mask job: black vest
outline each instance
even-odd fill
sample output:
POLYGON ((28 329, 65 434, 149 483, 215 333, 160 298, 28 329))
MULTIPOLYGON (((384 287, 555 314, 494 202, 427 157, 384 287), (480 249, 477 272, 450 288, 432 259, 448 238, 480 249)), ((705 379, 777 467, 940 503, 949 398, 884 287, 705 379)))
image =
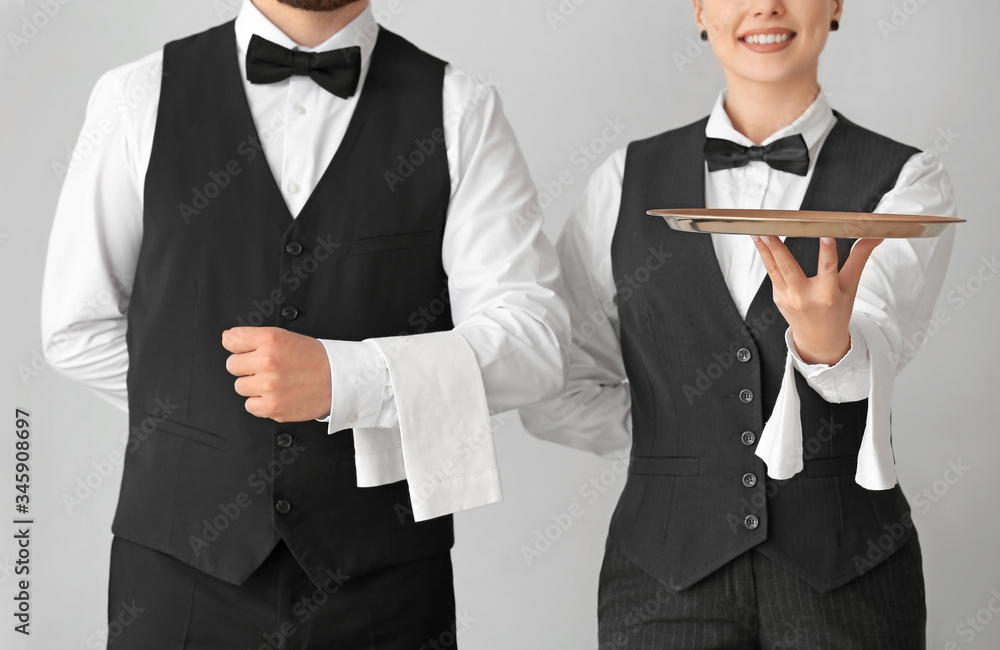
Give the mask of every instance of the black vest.
POLYGON ((165 553, 223 580, 240 585, 282 539, 318 586, 330 571, 351 575, 448 551, 454 541, 451 517, 414 523, 405 482, 374 488, 357 488, 352 431, 328 435, 325 422, 279 423, 249 415, 225 365, 229 353, 221 345, 222 330, 238 325, 275 326, 312 337, 353 341, 452 328, 448 311, 431 323, 413 318, 423 306, 446 297, 447 280, 440 256, 451 183, 443 140, 442 96, 445 64, 391 33, 380 30, 361 97, 340 148, 296 219, 289 212, 264 157, 239 75, 233 21, 164 46, 162 87, 151 157, 145 181, 143 235, 128 317, 130 437, 114 534, 165 553))
MULTIPOLYGON (((806 469, 788 481, 767 480, 765 464, 754 455, 757 439, 774 406, 788 352, 783 338, 788 325, 773 302, 770 280, 765 278, 744 320, 739 313, 724 282, 710 235, 678 232, 645 212, 655 208, 704 208, 705 200, 703 149, 707 119, 690 125, 628 146, 621 209, 612 245, 613 272, 618 290, 622 350, 632 397, 633 447, 627 483, 612 520, 610 534, 628 556, 653 575, 680 589, 691 585, 750 548, 756 548, 823 592, 848 582, 895 551, 911 534, 908 503, 898 485, 887 491, 867 491, 855 483, 857 457, 867 412, 867 401, 829 404, 796 372, 800 400, 806 469)), ((872 212, 915 150, 854 125, 840 116, 822 149, 801 209, 872 212)), ((788 238, 786 243, 808 276, 817 273, 818 239, 788 238)), ((837 242, 842 265, 853 241, 844 239, 837 242)))

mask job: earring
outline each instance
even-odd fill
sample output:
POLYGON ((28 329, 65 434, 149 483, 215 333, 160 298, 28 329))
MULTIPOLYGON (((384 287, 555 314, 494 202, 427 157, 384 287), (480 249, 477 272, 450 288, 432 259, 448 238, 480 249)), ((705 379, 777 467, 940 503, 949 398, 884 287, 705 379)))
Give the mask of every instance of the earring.
POLYGON ((840 27, 840 24, 838 20, 832 20, 831 25, 831 31, 838 31, 840 27))
POLYGON ((705 29, 700 32, 700 37, 702 41, 708 41, 709 39, 708 33, 705 29))

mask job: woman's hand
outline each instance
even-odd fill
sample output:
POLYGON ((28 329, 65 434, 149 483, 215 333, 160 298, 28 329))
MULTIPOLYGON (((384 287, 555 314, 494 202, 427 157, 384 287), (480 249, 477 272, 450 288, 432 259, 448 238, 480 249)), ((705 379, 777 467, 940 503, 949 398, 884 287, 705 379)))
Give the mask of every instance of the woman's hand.
POLYGON ((838 255, 834 238, 821 238, 817 276, 807 278, 789 250, 778 237, 752 236, 753 240, 773 285, 773 301, 791 327, 794 344, 801 359, 807 363, 835 365, 850 350, 851 340, 848 328, 862 271, 873 250, 881 243, 882 239, 862 239, 856 243, 847 261, 838 274, 838 255))

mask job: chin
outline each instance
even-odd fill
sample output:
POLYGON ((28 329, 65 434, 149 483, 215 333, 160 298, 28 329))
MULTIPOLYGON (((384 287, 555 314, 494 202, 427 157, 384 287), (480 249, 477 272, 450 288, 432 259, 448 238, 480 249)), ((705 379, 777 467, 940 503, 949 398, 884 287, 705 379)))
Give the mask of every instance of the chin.
POLYGON ((362 1, 360 0, 276 0, 280 3, 298 9, 309 11, 325 12, 337 10, 341 8, 362 1))

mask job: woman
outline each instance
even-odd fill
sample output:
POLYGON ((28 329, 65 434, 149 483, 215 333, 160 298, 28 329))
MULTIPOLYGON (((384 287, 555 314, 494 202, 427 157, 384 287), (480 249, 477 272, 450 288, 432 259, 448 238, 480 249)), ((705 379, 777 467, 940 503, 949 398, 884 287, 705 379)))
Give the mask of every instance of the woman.
POLYGON ((524 425, 536 435, 612 457, 632 444, 628 480, 612 520, 599 587, 600 648, 923 648, 926 615, 920 550, 905 497, 896 483, 887 425, 893 378, 909 358, 941 288, 954 236, 952 228, 939 238, 880 242, 679 233, 644 212, 653 208, 799 209, 952 215, 955 208, 950 183, 938 159, 857 126, 830 108, 818 84, 818 61, 830 31, 839 29, 842 0, 694 0, 695 20, 725 70, 726 85, 709 118, 628 146, 598 169, 558 243, 575 320, 570 382, 560 398, 523 412, 524 425))

